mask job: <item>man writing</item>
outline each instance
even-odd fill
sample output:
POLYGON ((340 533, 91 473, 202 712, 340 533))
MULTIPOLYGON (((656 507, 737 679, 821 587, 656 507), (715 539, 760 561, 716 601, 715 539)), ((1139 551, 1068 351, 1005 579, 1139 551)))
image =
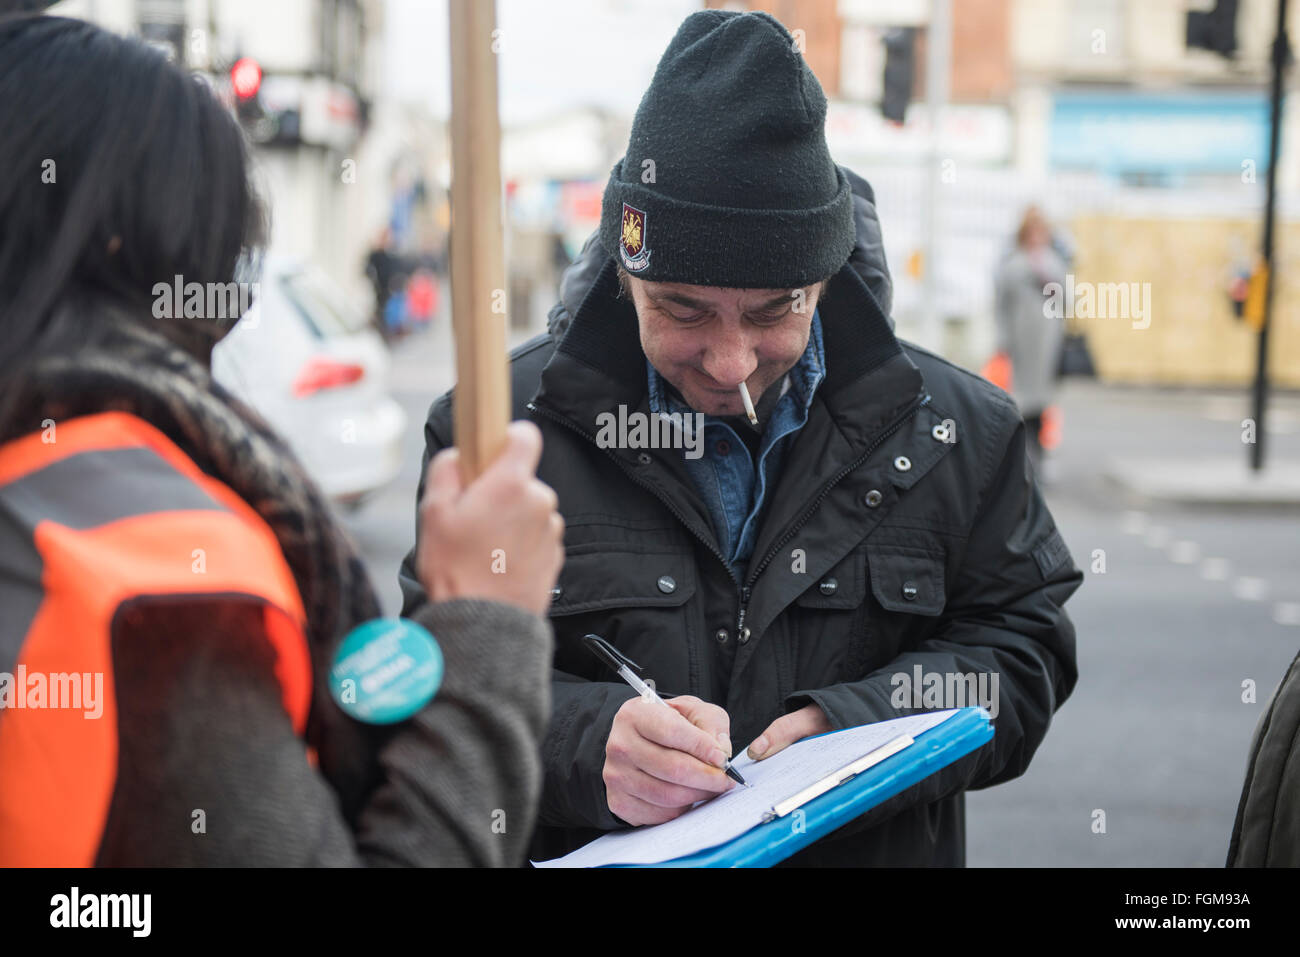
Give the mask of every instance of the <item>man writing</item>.
MULTIPOLYGON (((556 635, 551 724, 542 750, 546 777, 532 859, 561 854, 612 828, 665 822, 733 784, 720 770, 737 745, 762 759, 811 734, 884 720, 936 705, 899 694, 898 675, 997 676, 995 740, 791 859, 802 864, 964 864, 964 789, 992 785, 1022 773, 1076 679, 1073 627, 1060 608, 1082 581, 1027 468, 1023 422, 1005 393, 923 350, 900 344, 864 278, 882 274, 879 264, 855 262, 855 192, 869 200, 869 186, 832 163, 824 141, 825 97, 786 29, 766 14, 706 10, 688 17, 669 46, 636 115, 628 148, 606 185, 600 232, 566 280, 550 329, 511 357, 516 414, 536 421, 546 438, 539 477, 556 490, 565 522, 566 561, 549 610, 556 635), (597 440, 597 422, 620 410, 644 415, 703 414, 703 455, 645 445, 632 433, 611 444, 597 440), (672 710, 645 704, 586 652, 580 638, 596 632, 645 669, 672 710), (756 399, 756 427, 745 414, 740 384, 756 399)), ((450 444, 450 395, 435 403, 425 430, 429 455, 450 444)), ((426 600, 407 561, 401 577, 409 615, 426 600)))

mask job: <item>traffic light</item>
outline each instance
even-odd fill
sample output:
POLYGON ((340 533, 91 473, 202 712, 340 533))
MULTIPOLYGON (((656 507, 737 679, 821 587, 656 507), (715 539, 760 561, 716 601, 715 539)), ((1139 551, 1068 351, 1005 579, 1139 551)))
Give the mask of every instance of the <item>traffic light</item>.
POLYGON ((1199 48, 1209 50, 1231 58, 1236 52, 1236 21, 1238 0, 1216 0, 1215 6, 1209 11, 1187 11, 1186 44, 1188 48, 1199 48))
POLYGON ((256 96, 261 86, 262 72, 259 64, 253 59, 243 56, 232 65, 230 72, 232 88, 240 102, 250 100, 256 96))
POLYGON ((253 143, 265 143, 274 136, 275 125, 268 116, 260 94, 262 89, 263 73, 259 63, 250 57, 240 57, 230 66, 229 77, 235 114, 253 143))
POLYGON ((903 123, 907 106, 912 95, 915 67, 915 28, 906 27, 887 31, 883 36, 886 55, 885 60, 881 106, 882 114, 886 119, 899 124, 903 123))

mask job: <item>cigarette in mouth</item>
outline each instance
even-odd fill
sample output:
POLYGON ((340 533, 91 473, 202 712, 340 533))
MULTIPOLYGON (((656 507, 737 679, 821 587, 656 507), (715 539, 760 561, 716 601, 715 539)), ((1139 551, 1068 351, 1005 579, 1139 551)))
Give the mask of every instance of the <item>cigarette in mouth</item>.
POLYGON ((752 402, 745 383, 742 381, 739 386, 739 390, 747 416, 752 425, 758 425, 758 420, 752 402))

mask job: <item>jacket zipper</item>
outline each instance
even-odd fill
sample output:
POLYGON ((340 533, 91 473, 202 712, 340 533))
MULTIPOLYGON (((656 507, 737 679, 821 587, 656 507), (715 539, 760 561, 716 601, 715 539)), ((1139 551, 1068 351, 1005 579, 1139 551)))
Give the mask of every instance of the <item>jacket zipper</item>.
MULTIPOLYGON (((836 484, 866 461, 875 450, 919 410, 930 402, 932 396, 925 394, 875 438, 861 456, 834 476, 821 490, 812 504, 799 519, 768 552, 743 585, 736 577, 725 557, 715 545, 695 529, 680 509, 650 484, 639 479, 631 468, 610 449, 604 449, 621 469, 635 484, 649 492, 662 502, 669 510, 720 562, 740 592, 740 601, 737 614, 737 639, 742 636, 753 583, 781 549, 808 521, 836 484)), ((595 437, 564 416, 529 401, 526 408, 564 426, 596 445, 595 437)))
POLYGON ((752 585, 780 551, 809 520, 829 494, 832 488, 864 463, 876 449, 931 400, 931 396, 926 394, 918 400, 901 416, 879 433, 860 457, 843 469, 824 485, 810 506, 795 524, 776 542, 758 565, 754 567, 743 588, 738 620, 738 629, 743 628, 747 605, 752 585))
POLYGON ((744 623, 748 604, 751 592, 751 586, 747 584, 742 588, 741 601, 738 611, 737 622, 737 634, 739 638, 744 632, 744 623))

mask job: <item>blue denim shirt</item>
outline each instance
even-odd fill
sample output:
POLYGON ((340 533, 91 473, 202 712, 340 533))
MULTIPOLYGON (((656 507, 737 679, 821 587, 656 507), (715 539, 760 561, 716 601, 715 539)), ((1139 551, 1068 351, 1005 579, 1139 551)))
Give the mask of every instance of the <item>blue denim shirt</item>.
MULTIPOLYGON (((737 578, 743 581, 751 557, 765 496, 771 492, 780 473, 782 461, 798 430, 806 423, 813 396, 826 371, 820 317, 814 310, 808 345, 796 365, 789 371, 789 386, 777 403, 765 427, 759 447, 757 468, 746 444, 722 418, 705 415, 703 453, 699 458, 684 457, 684 464, 708 508, 720 546, 737 578)), ((690 409, 675 396, 666 393, 662 377, 647 360, 650 410, 654 413, 671 412, 691 413, 690 409)))

